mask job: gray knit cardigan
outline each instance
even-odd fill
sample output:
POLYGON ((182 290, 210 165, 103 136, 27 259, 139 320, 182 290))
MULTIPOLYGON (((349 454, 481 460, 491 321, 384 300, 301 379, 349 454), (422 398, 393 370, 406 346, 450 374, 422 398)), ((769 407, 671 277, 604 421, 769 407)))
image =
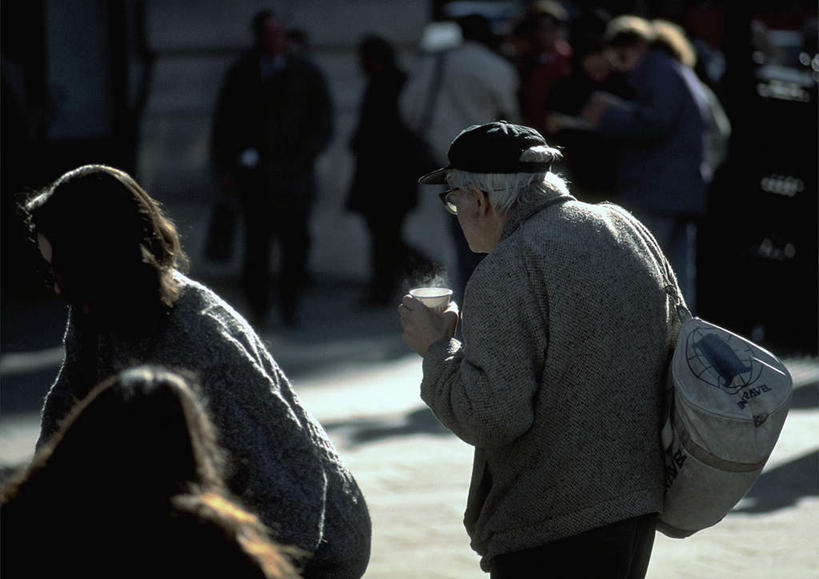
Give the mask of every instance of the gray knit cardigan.
POLYGON ((488 571, 492 557, 529 548, 628 518, 661 511, 663 495, 663 466, 660 437, 664 373, 674 327, 664 288, 662 257, 653 239, 625 210, 610 204, 590 205, 566 196, 514 208, 498 245, 480 263, 467 285, 462 312, 463 344, 455 339, 434 342, 424 359, 421 395, 442 423, 475 448, 472 478, 464 521, 474 550, 482 555, 482 567, 488 571))
POLYGON ((347 471, 321 425, 302 407, 289 381, 248 323, 229 305, 204 286, 178 273, 174 274, 182 290, 160 334, 134 341, 108 333, 90 333, 70 308, 65 340, 65 360, 44 404, 39 445, 51 436, 73 405, 101 380, 137 364, 157 364, 173 369, 195 371, 233 472, 228 487, 255 511, 282 544, 295 545, 312 554, 308 568, 315 572, 309 576, 361 577, 369 560, 371 524, 366 503, 352 475, 347 471))

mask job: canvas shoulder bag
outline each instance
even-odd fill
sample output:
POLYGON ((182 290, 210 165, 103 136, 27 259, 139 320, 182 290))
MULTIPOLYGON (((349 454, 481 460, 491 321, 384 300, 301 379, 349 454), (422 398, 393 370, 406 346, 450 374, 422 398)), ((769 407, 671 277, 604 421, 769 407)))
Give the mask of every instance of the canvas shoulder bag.
POLYGON ((775 355, 749 340, 690 314, 681 297, 677 286, 668 275, 669 264, 665 261, 667 288, 681 324, 667 373, 668 387, 668 415, 661 434, 666 465, 664 511, 659 517, 657 529, 668 537, 683 538, 720 522, 751 488, 770 456, 785 422, 792 392, 792 379, 786 367, 775 355))

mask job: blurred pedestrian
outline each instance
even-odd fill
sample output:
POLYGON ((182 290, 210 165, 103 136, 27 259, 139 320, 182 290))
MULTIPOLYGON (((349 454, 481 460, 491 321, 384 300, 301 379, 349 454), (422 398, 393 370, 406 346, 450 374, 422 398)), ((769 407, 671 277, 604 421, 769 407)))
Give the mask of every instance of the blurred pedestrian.
MULTIPOLYGON (((517 121, 520 117, 517 95, 519 83, 516 70, 509 61, 492 50, 494 36, 487 18, 479 14, 470 14, 457 19, 463 41, 455 47, 427 56, 414 73, 402 97, 402 111, 409 127, 425 133, 439 164, 445 164, 449 144, 464 126, 502 119, 517 121), (434 109, 428 117, 428 126, 420 127, 429 90, 438 90, 438 97, 434 109)), ((454 223, 450 222, 450 233, 455 243, 457 259, 457 282, 451 282, 456 296, 460 296, 472 271, 481 258, 470 252, 454 223)))
POLYGON ((581 200, 591 202, 616 200, 616 176, 618 156, 618 149, 616 141, 594 130, 592 126, 580 116, 580 110, 594 92, 603 91, 625 98, 631 97, 631 91, 622 73, 613 69, 603 42, 603 34, 611 16, 603 9, 588 9, 582 11, 571 20, 569 38, 572 46, 570 75, 558 81, 552 90, 547 104, 545 136, 564 152, 562 163, 572 184, 572 193, 581 200))
POLYGON ((524 52, 516 57, 520 82, 519 96, 523 122, 545 135, 547 128, 546 121, 550 96, 556 85, 570 74, 572 49, 567 40, 569 17, 568 13, 561 3, 553 0, 540 0, 530 4, 522 21, 516 29, 516 34, 524 38, 524 52))
POLYGON ((624 100, 605 93, 594 93, 582 112, 583 116, 603 134, 617 140, 620 147, 617 184, 619 202, 636 213, 657 238, 677 272, 684 297, 693 310, 696 306, 696 276, 695 271, 696 221, 706 210, 706 170, 704 152, 708 107, 702 85, 692 70, 682 64, 657 41, 657 32, 650 22, 640 17, 626 15, 614 18, 607 27, 605 41, 616 56, 617 66, 627 74, 634 91, 633 100, 624 100))
POLYGON ((311 554, 306 575, 357 577, 363 573, 369 555, 370 523, 367 508, 352 475, 346 470, 322 427, 303 409, 293 388, 254 330, 236 311, 213 292, 180 272, 186 261, 174 226, 159 206, 128 174, 109 167, 91 164, 66 173, 26 204, 31 226, 43 256, 53 272, 55 290, 68 301, 68 321, 64 340, 65 358, 44 403, 38 448, 49 442, 73 407, 100 381, 138 363, 180 368, 197 373, 222 445, 227 453, 230 490, 259 515, 263 523, 275 529, 278 542, 295 545, 311 554))
POLYGON ((294 579, 298 576, 288 557, 295 554, 273 543, 263 525, 230 494, 225 485, 223 457, 216 441, 216 432, 195 389, 195 380, 186 374, 143 365, 117 374, 96 387, 65 416, 53 438, 39 448, 30 465, 19 471, 0 491, 3 577, 171 577, 220 575, 239 578, 294 579))
POLYGON ((279 244, 281 263, 278 279, 279 307, 282 320, 288 326, 296 325, 299 295, 307 280, 307 269, 310 244, 309 221, 313 199, 317 189, 314 162, 332 138, 333 126, 331 98, 323 74, 303 53, 289 51, 287 31, 281 21, 271 11, 261 11, 252 19, 255 45, 230 68, 222 84, 213 120, 212 147, 214 163, 226 186, 238 193, 243 209, 245 229, 245 255, 243 271, 243 284, 253 322, 260 325, 266 320, 271 302, 269 278, 271 238, 275 237, 279 244))
POLYGON ((707 185, 711 183, 716 172, 726 161, 728 154, 728 143, 731 133, 731 124, 718 96, 702 78, 696 73, 698 58, 697 53, 683 29, 675 23, 659 19, 650 21, 657 35, 656 43, 658 47, 664 48, 681 64, 693 70, 705 98, 707 112, 705 133, 706 137, 704 151, 704 177, 707 185))
POLYGON ((412 163, 413 155, 412 142, 399 110, 399 98, 408 76, 398 65, 394 48, 386 39, 376 35, 366 35, 358 45, 358 54, 361 70, 368 80, 360 106, 358 122, 350 142, 350 147, 355 157, 355 169, 347 200, 347 209, 363 215, 370 239, 372 277, 365 303, 376 305, 386 305, 393 302, 403 274, 406 274, 411 254, 418 253, 409 248, 404 239, 403 226, 407 215, 417 204, 416 168, 412 163), (385 147, 384 135, 392 135, 392 146, 385 147), (385 196, 385 186, 388 182, 390 191, 385 196))
POLYGON ((443 198, 446 208, 455 214, 472 251, 487 253, 468 283, 463 303, 462 342, 453 337, 459 316, 455 305, 439 314, 407 295, 399 306, 405 342, 424 358, 421 397, 445 426, 475 449, 472 479, 464 521, 474 549, 482 556, 481 567, 494 578, 559 577, 643 577, 650 559, 657 513, 663 508, 664 482, 660 435, 665 370, 675 327, 666 289, 663 255, 650 233, 625 210, 614 204, 591 205, 576 200, 550 166, 560 155, 532 128, 504 122, 468 127, 451 143, 448 166, 421 178, 422 183, 447 183, 450 190, 443 198))

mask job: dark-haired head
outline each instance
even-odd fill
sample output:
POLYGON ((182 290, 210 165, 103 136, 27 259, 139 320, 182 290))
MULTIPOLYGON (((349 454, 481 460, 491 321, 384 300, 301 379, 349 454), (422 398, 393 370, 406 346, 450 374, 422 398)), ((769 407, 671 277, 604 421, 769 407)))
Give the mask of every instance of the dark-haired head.
POLYGON ((120 319, 127 311, 133 312, 136 320, 148 313, 171 307, 178 295, 178 288, 174 278, 174 270, 187 268, 187 259, 181 247, 175 226, 165 215, 159 203, 152 198, 125 172, 103 165, 86 165, 66 173, 25 204, 25 211, 32 232, 41 244, 44 238, 50 249, 50 262, 59 290, 72 305, 85 307, 100 318, 120 319))
POLYGON ((259 36, 263 30, 264 26, 266 20, 270 18, 275 18, 275 13, 271 10, 267 9, 263 9, 255 13, 250 23, 251 29, 255 36, 259 36))
POLYGON ((73 493, 98 492, 105 488, 121 490, 132 486, 148 502, 158 503, 174 495, 204 487, 221 492, 224 479, 224 458, 194 376, 184 371, 170 371, 159 367, 141 366, 121 372, 95 387, 73 409, 56 434, 39 449, 31 467, 33 471, 49 468, 50 476, 61 478, 63 487, 76 486, 73 493))
POLYGON ((77 515, 83 510, 100 521, 116 514, 107 512, 107 503, 117 504, 119 515, 167 512, 172 496, 204 489, 224 492, 224 458, 217 441, 215 430, 208 416, 192 376, 147 366, 123 372, 94 387, 72 410, 62 423, 59 430, 39 447, 29 467, 4 485, 0 494, 0 505, 10 501, 53 517, 77 515))
POLYGON ((396 59, 395 50, 392 44, 383 37, 373 34, 368 34, 358 43, 358 53, 360 64, 365 72, 370 73, 395 68, 396 64, 396 59))
POLYGON ((286 52, 288 45, 288 36, 284 25, 272 10, 261 10, 254 15, 251 21, 251 30, 253 34, 256 49, 262 52, 275 56, 286 52))
POLYGON ((56 435, 39 448, 28 468, 19 470, 1 489, 3 572, 14 570, 26 576, 72 575, 75 570, 84 577, 219 576, 267 579, 297 577, 288 559, 300 553, 275 546, 263 524, 227 490, 225 462, 216 434, 192 374, 143 365, 118 374, 93 389, 68 415, 56 435), (55 540, 48 543, 48 553, 43 557, 42 532, 52 533, 55 540))
POLYGON ((611 15, 602 8, 591 8, 583 11, 572 20, 569 29, 569 38, 572 49, 572 57, 577 63, 590 54, 602 52, 604 48, 603 39, 608 22, 612 19, 611 15))
POLYGON ((491 27, 491 23, 487 17, 481 14, 474 13, 462 16, 457 19, 457 23, 461 30, 463 39, 480 43, 490 47, 494 46, 496 39, 491 27))

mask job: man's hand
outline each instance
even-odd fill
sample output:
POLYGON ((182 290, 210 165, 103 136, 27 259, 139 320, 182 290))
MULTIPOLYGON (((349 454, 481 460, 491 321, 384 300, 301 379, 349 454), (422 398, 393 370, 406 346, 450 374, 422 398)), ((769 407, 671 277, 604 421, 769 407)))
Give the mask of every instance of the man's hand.
POLYGON ((599 123, 607 107, 606 100, 601 96, 602 92, 593 92, 580 111, 580 116, 589 122, 592 126, 596 127, 599 123))
POLYGON ((450 338, 454 336, 459 316, 458 307, 455 302, 451 302, 445 311, 440 313, 428 308, 418 300, 409 295, 405 295, 402 299, 402 303, 398 306, 398 310, 403 330, 402 337, 406 344, 420 355, 424 356, 432 343, 445 338, 450 338))
POLYGON ((599 123, 607 109, 612 108, 622 107, 625 101, 619 97, 609 93, 598 91, 592 93, 580 112, 580 116, 586 119, 592 125, 596 127, 599 123))

